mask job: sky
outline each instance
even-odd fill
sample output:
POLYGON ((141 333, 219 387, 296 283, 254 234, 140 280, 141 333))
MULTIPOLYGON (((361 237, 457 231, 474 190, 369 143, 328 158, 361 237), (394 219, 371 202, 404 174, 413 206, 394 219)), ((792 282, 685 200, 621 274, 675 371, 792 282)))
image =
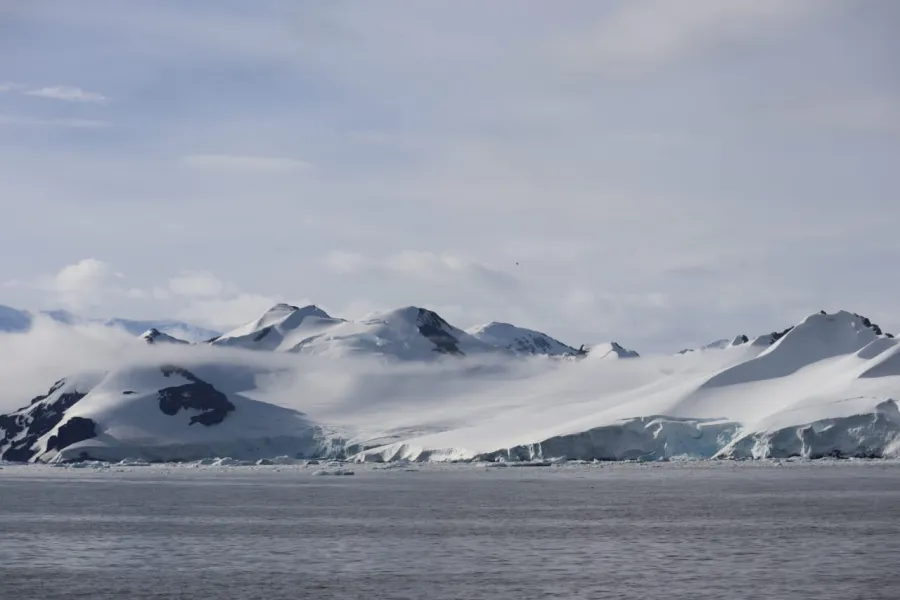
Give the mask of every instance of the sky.
POLYGON ((565 3, 525 0, 292 1, 34 0, 0 3, 0 186, 2 201, 0 303, 27 309, 65 308, 86 316, 181 319, 222 330, 252 319, 276 302, 313 303, 345 319, 405 305, 427 306, 461 328, 499 320, 541 330, 574 345, 614 340, 639 351, 669 351, 743 333, 755 335, 783 328, 818 310, 847 309, 870 317, 889 331, 898 331, 900 192, 900 4, 892 0, 729 0, 569 0, 565 3))

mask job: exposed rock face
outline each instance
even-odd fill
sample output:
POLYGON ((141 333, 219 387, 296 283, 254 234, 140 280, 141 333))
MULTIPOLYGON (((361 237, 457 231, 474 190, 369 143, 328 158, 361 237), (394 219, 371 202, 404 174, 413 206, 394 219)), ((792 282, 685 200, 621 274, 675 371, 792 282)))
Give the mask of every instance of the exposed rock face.
POLYGON ((747 335, 742 334, 735 337, 732 341, 730 345, 735 346, 741 345, 749 342, 749 339, 747 335))
POLYGON ((96 437, 96 425, 92 419, 75 416, 70 419, 58 429, 57 434, 50 437, 47 443, 47 450, 61 450, 78 442, 96 437))
POLYGON ((181 409, 192 410, 199 410, 203 412, 190 418, 189 426, 198 423, 205 426, 211 426, 222 422, 230 412, 235 410, 235 406, 228 400, 227 396, 208 383, 200 379, 186 369, 174 366, 163 366, 160 371, 167 377, 174 373, 192 382, 187 384, 160 389, 158 393, 160 411, 169 416, 176 416, 181 409))
POLYGON ((863 325, 873 330, 876 335, 887 335, 889 338, 894 336, 891 334, 885 334, 880 327, 876 324, 872 323, 870 319, 859 314, 853 313, 855 316, 859 317, 862 321, 863 325))
POLYGON ((584 355, 585 351, 587 355, 593 358, 637 358, 640 356, 636 351, 630 350, 625 348, 615 341, 589 346, 583 346, 577 351, 576 356, 584 355))
POLYGON ((254 337, 252 341, 256 342, 261 340, 265 338, 272 330, 272 326, 268 326, 259 331, 254 337))
POLYGON ((773 332, 770 334, 771 338, 771 344, 773 344, 777 341, 783 337, 792 330, 794 329, 794 326, 791 326, 780 332, 773 332))
POLYGON ((140 336, 143 341, 148 344, 151 345, 163 343, 164 344, 178 344, 185 345, 189 342, 174 337, 162 332, 155 328, 151 328, 145 332, 140 336))
POLYGON ((436 346, 434 351, 446 354, 459 355, 465 355, 458 347, 459 340, 449 332, 450 327, 448 323, 435 313, 425 309, 419 308, 417 313, 416 324, 419 332, 436 346))
MULTIPOLYGON (((28 406, 6 415, 0 415, 0 459, 16 462, 28 462, 39 452, 34 447, 39 439, 55 428, 64 418, 66 411, 87 395, 74 389, 63 392, 67 382, 62 378, 54 384, 46 394, 38 396, 32 400, 28 406)), ((67 440, 86 434, 87 429, 82 425, 76 424, 71 431, 62 436, 54 436, 55 443, 61 448, 73 443, 67 440)), ((95 435, 91 429, 91 438, 95 435)))

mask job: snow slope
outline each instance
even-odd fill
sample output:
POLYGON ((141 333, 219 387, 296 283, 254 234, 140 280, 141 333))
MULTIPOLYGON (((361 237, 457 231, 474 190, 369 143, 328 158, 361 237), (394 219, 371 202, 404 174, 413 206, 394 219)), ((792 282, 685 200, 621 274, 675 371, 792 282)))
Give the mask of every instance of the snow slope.
MULTIPOLYGON (((116 460, 132 458, 150 461, 195 460, 213 456, 228 456, 238 459, 255 459, 286 454, 297 456, 320 453, 321 440, 317 430, 301 412, 251 400, 238 393, 226 393, 189 370, 170 365, 125 368, 108 374, 84 376, 76 380, 60 380, 49 392, 11 415, 0 417, 0 458, 7 460, 41 462, 79 459, 116 460)), ((219 386, 227 390, 227 376, 219 370, 219 386)))
MULTIPOLYGON (((750 342, 749 338, 745 335, 741 334, 731 339, 720 339, 705 345, 699 348, 689 348, 679 351, 679 354, 683 354, 691 352, 714 350, 720 350, 744 344, 750 342)), ((770 339, 767 344, 772 342, 770 339)))
POLYGON ((516 326, 508 323, 492 322, 485 325, 478 326, 465 330, 473 337, 492 346, 503 348, 524 354, 538 354, 552 356, 563 356, 576 354, 577 350, 541 332, 516 326))
POLYGON ((604 359, 637 358, 640 356, 636 351, 626 349, 615 341, 584 347, 583 350, 587 352, 587 357, 591 359, 604 359))
POLYGON ((900 344, 864 317, 844 311, 812 315, 789 329, 707 351, 619 360, 629 354, 623 347, 593 348, 583 360, 558 360, 499 349, 447 323, 433 312, 410 306, 356 322, 344 321, 294 307, 269 312, 230 338, 252 345, 272 335, 271 353, 235 346, 162 344, 146 350, 142 364, 125 364, 110 373, 67 378, 44 396, 10 415, 0 416, 0 457, 9 460, 69 460, 83 456, 113 460, 130 457, 163 460, 215 457, 342 456, 361 461, 428 460, 632 459, 857 456, 900 456, 900 344), (165 364, 182 364, 184 369, 171 369, 165 364), (196 364, 184 362, 196 353, 196 364), (455 360, 423 360, 451 356, 455 360))
POLYGON ((863 318, 844 311, 831 315, 813 315, 769 346, 744 343, 723 352, 644 358, 638 361, 579 361, 552 371, 453 396, 460 412, 475 411, 478 419, 447 419, 446 414, 416 416, 424 435, 408 436, 361 451, 360 460, 515 458, 546 458, 550 456, 590 459, 744 456, 896 455, 900 450, 900 419, 896 419, 895 400, 900 394, 900 355, 896 342, 864 324, 863 318), (813 431, 829 430, 805 445, 796 443, 811 426, 813 431), (485 407, 484 395, 516 399, 485 407))

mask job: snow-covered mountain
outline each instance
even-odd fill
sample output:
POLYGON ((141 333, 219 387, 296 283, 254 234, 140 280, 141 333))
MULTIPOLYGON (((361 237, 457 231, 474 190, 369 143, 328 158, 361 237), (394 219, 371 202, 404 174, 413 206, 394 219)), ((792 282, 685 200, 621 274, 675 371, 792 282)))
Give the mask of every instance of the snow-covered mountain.
POLYGON ((334 318, 315 306, 297 307, 280 303, 256 319, 210 342, 215 346, 321 355, 336 357, 362 355, 411 360, 429 359, 445 355, 465 356, 473 353, 493 352, 498 350, 448 323, 436 313, 427 309, 411 306, 385 312, 374 313, 359 321, 350 321, 334 318))
MULTIPOLYGON (((65 325, 98 324, 123 330, 135 336, 139 336, 151 329, 155 329, 163 333, 189 341, 198 341, 207 340, 218 335, 218 332, 181 321, 173 320, 137 320, 117 318, 107 319, 86 319, 65 310, 51 310, 37 313, 65 325)), ((35 313, 6 306, 0 304, 0 332, 15 333, 27 332, 32 326, 35 317, 35 313)))
POLYGON ((221 455, 250 459, 283 454, 319 453, 317 429, 299 412, 246 398, 238 393, 227 393, 227 376, 219 371, 220 389, 186 369, 170 365, 157 367, 132 367, 106 374, 89 374, 56 382, 47 393, 32 400, 30 404, 9 415, 0 416, 0 458, 11 461, 36 462, 90 458, 100 460, 119 460, 125 456, 150 460, 192 460, 221 455))
POLYGON ((306 339, 317 335, 345 321, 330 317, 326 312, 314 305, 299 307, 287 304, 277 304, 256 319, 208 341, 212 345, 256 350, 279 351, 290 351, 306 339))
POLYGON ((576 349, 561 342, 544 333, 501 322, 492 322, 485 325, 478 326, 467 329, 466 332, 481 341, 495 347, 508 349, 521 354, 530 354, 554 356, 562 356, 573 355, 577 353, 576 349))
POLYGON ((141 334, 140 338, 146 343, 149 344, 158 344, 162 343, 177 344, 188 344, 189 342, 161 332, 157 328, 152 328, 141 334))
POLYGON ((138 320, 115 318, 103 320, 98 319, 93 321, 107 326, 122 329, 133 335, 138 336, 151 329, 155 329, 171 336, 190 342, 198 342, 208 340, 218 336, 219 332, 182 321, 166 319, 156 320, 138 320))
MULTIPOLYGON (((678 354, 685 354, 691 352, 714 350, 720 350, 741 345, 750 342, 748 336, 742 334, 730 339, 723 338, 707 344, 698 348, 687 348, 679 351, 678 354)), ((767 345, 771 343, 771 338, 765 337, 767 338, 757 338, 766 340, 765 344, 767 345)))
POLYGON ((613 340, 612 342, 605 343, 587 346, 583 346, 579 349, 581 353, 586 353, 586 356, 592 359, 608 359, 637 358, 640 356, 636 351, 630 350, 625 348, 613 340))
POLYGON ((0 305, 0 332, 18 333, 29 330, 32 324, 33 318, 31 314, 26 311, 19 310, 8 306, 0 305))
POLYGON ((285 306, 269 312, 228 337, 251 345, 272 335, 274 353, 246 352, 255 346, 158 344, 137 364, 126 363, 108 372, 75 374, 10 414, 0 416, 0 459, 33 461, 141 458, 152 460, 185 460, 217 456, 252 459, 279 455, 351 457, 362 461, 423 460, 622 459, 806 457, 833 456, 900 456, 900 344, 865 317, 844 311, 813 314, 794 326, 752 339, 741 335, 720 349, 620 360, 632 354, 617 344, 590 348, 583 360, 522 360, 518 353, 491 345, 451 325, 429 310, 409 306, 356 322, 335 319, 316 310, 285 306), (456 360, 422 361, 430 356, 454 356, 456 360), (370 360, 386 356, 413 360, 370 360))

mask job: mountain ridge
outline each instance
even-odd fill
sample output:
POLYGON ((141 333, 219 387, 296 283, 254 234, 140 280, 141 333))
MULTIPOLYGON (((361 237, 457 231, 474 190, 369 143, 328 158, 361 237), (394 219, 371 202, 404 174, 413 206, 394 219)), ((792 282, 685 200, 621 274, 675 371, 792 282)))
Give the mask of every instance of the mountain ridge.
POLYGON ((84 318, 65 310, 51 310, 34 312, 15 308, 0 304, 0 333, 27 333, 32 327, 36 317, 46 317, 59 324, 66 325, 99 325, 122 330, 133 335, 138 336, 151 329, 156 329, 164 333, 186 335, 193 341, 198 341, 219 335, 219 333, 212 330, 182 321, 167 319, 156 319, 142 320, 122 318, 84 318))
MULTIPOLYGON (((427 309, 411 306, 373 314, 358 322, 339 321, 309 344, 320 351, 238 352, 200 343, 177 354, 177 362, 169 361, 169 350, 186 345, 161 343, 138 364, 124 363, 110 371, 77 373, 56 381, 47 391, 0 418, 0 459, 31 462, 138 459, 155 461, 198 460, 220 455, 254 461, 278 456, 342 458, 363 461, 424 460, 667 460, 673 458, 871 457, 900 456, 900 343, 867 318, 848 311, 813 314, 774 335, 734 338, 730 344, 702 352, 635 357, 614 341, 607 345, 620 360, 589 360, 608 356, 591 347, 582 360, 522 359, 521 353, 485 344, 427 309), (386 354, 398 359, 388 363, 371 361, 386 354), (440 362, 422 360, 425 356, 447 358, 440 362)), ((283 340, 308 319, 325 319, 314 310, 284 305, 242 335, 251 341, 254 334, 281 324, 283 340)))

